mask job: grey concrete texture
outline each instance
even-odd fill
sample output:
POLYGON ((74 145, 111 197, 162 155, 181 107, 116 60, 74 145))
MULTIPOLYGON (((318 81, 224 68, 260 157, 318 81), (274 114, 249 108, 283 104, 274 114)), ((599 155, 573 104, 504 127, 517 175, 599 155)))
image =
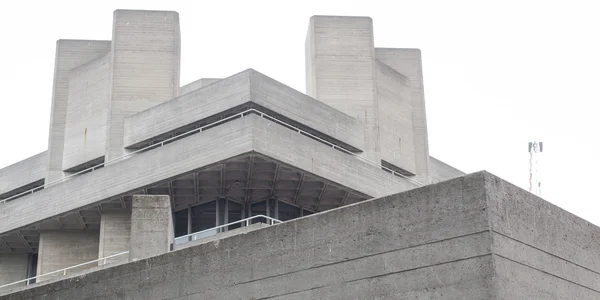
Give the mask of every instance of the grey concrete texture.
POLYGON ((45 179, 48 162, 47 150, 31 157, 0 169, 0 195, 30 184, 45 179))
POLYGON ((112 59, 111 70, 110 103, 110 113, 106 139, 106 161, 124 155, 123 142, 124 118, 169 100, 179 95, 180 79, 180 54, 181 48, 179 18, 178 12, 161 11, 115 10, 113 21, 113 31, 111 55, 112 59))
POLYGON ((108 117, 110 68, 111 58, 109 53, 106 55, 86 63, 71 70, 69 77, 69 88, 64 143, 62 169, 67 170, 105 156, 105 143, 108 117))
POLYGON ((71 40, 59 40, 57 43, 54 74, 54 78, 49 135, 48 148, 48 165, 46 179, 47 183, 57 180, 64 177, 62 166, 65 140, 65 135, 70 74, 71 69, 90 61, 106 55, 111 50, 111 41, 71 40))
MULTIPOLYGON (((27 272, 29 264, 29 254, 20 254, 4 253, 0 253, 0 286, 2 285, 11 283, 27 278, 27 272)), ((24 286, 26 283, 22 283, 14 286, 24 286)))
POLYGON ((35 193, 4 204, 0 213, 0 231, 7 232, 27 226, 33 223, 52 218, 57 215, 95 204, 99 202, 161 181, 247 153, 255 152, 313 174, 317 178, 326 178, 335 184, 353 189, 361 193, 375 197, 386 195, 416 187, 415 185, 400 177, 394 175, 345 153, 256 115, 249 115, 152 150, 136 154, 126 159, 114 163, 90 173, 75 177, 59 185, 52 186, 35 193))
POLYGON ((180 250, 22 291, 0 299, 413 299, 599 299, 598 266, 600 262, 600 229, 486 172, 481 172, 385 197, 359 203, 180 250))
MULTIPOLYGON (((98 258, 102 258, 125 252, 130 250, 131 215, 131 212, 127 211, 125 212, 102 212, 101 219, 99 237, 99 243, 98 258)), ((107 260, 106 263, 120 262, 124 259, 120 255, 107 260)), ((102 262, 98 262, 99 265, 104 264, 103 260, 102 262)))
POLYGON ((124 147, 129 147, 183 127, 236 108, 239 112, 254 106, 259 106, 291 121, 312 130, 320 135, 325 135, 357 149, 363 149, 363 140, 362 123, 358 120, 280 83, 254 70, 249 69, 204 87, 185 94, 179 97, 129 117, 125 119, 124 147))
POLYGON ((0 299, 323 299, 597 299, 600 295, 598 266, 600 262, 600 228, 593 225, 487 172, 480 172, 436 184, 381 198, 355 204, 181 250, 23 291, 0 299))
POLYGON ((219 233, 215 235, 208 237, 199 239, 194 241, 190 241, 182 244, 174 245, 173 248, 174 250, 178 250, 195 246, 202 244, 209 243, 214 241, 219 240, 232 236, 240 234, 245 234, 249 232, 270 226, 265 223, 256 223, 254 224, 250 224, 250 226, 245 226, 224 232, 219 233))
POLYGON ((435 183, 451 179, 465 175, 465 173, 439 160, 435 158, 430 156, 429 161, 429 170, 432 183, 435 183))
POLYGON ((407 77, 390 68, 376 59, 375 64, 376 88, 378 115, 379 133, 379 137, 381 149, 381 159, 412 174, 416 174, 416 168, 415 161, 416 157, 414 139, 414 131, 412 103, 411 97, 412 87, 407 77))
POLYGON ((306 64, 306 94, 335 108, 363 122, 364 140, 363 156, 378 163, 381 159, 377 117, 377 103, 374 67, 374 56, 373 23, 371 18, 360 17, 314 16, 310 19, 306 42, 305 60, 306 64))
POLYGON ((208 85, 218 81, 222 79, 223 78, 202 78, 187 84, 179 88, 179 96, 183 95, 208 85))
MULTIPOLYGON (((37 273, 40 275, 92 261, 98 258, 99 235, 97 231, 73 230, 69 231, 57 230, 51 231, 41 231, 38 254, 37 273)), ((89 264, 78 268, 70 270, 68 274, 95 267, 95 264, 89 264)), ((60 274, 45 276, 37 280, 43 281, 62 276, 64 274, 60 274)))
POLYGON ((166 253, 170 250, 170 246, 173 242, 173 223, 170 197, 161 195, 134 195, 132 203, 129 260, 133 261, 155 256, 166 253))
POLYGON ((421 53, 420 49, 379 48, 375 48, 375 58, 395 70, 399 73, 405 75, 410 80, 412 88, 411 97, 411 102, 413 130, 413 139, 415 150, 415 157, 416 177, 415 179, 425 183, 429 183, 429 151, 426 112, 426 106, 424 96, 423 73, 421 53))

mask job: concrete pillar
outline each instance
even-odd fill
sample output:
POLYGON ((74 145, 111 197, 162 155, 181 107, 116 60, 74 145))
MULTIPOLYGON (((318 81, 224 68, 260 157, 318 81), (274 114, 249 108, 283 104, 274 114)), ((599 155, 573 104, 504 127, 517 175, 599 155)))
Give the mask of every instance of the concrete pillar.
POLYGON ((172 214, 169 196, 134 195, 132 203, 130 250, 129 257, 130 261, 143 259, 154 256, 166 253, 170 250, 170 245, 173 241, 173 231, 172 214))
MULTIPOLYGON (((99 233, 96 231, 72 230, 49 230, 40 232, 40 237, 38 254, 37 275, 42 275, 54 271, 92 261, 98 259, 99 233)), ((79 268, 68 271, 67 275, 76 273, 89 268, 97 266, 97 264, 89 264, 79 268)), ((41 277, 38 281, 43 281, 62 276, 62 273, 54 275, 41 277)))
MULTIPOLYGON (((129 251, 130 247, 131 216, 131 212, 126 211, 124 212, 104 212, 101 217, 100 231, 99 236, 99 247, 98 258, 102 258, 124 252, 129 251)), ((106 260, 106 264, 123 262, 127 260, 129 256, 127 254, 122 256, 118 256, 106 260)), ((103 265, 105 261, 99 261, 97 265, 103 265)))
MULTIPOLYGON (((26 279, 28 274, 29 258, 29 254, 19 254, 7 253, 5 254, 0 254, 0 286, 21 280, 26 279)), ((21 284, 10 286, 12 287, 23 286, 27 283, 22 283, 21 284)), ((0 288, 0 292, 2 291, 0 288)))
POLYGON ((415 159, 416 180, 426 183, 430 183, 429 172, 429 160, 428 137, 426 115, 424 93, 423 76, 421 54, 420 49, 375 48, 375 58, 408 78, 411 85, 411 99, 413 132, 413 136, 415 159))
POLYGON ((380 153, 377 112, 376 93, 374 77, 374 52, 372 19, 367 17, 313 16, 310 21, 306 42, 306 79, 307 95, 323 102, 349 115, 359 119, 365 124, 365 143, 362 156, 380 164, 380 153))
POLYGON ((69 40, 59 40, 57 43, 55 60, 54 79, 52 95, 50 126, 48 145, 48 166, 46 178, 46 183, 59 179, 63 177, 63 152, 69 88, 69 76, 70 70, 87 62, 106 55, 111 50, 111 41, 69 40))
POLYGON ((157 105, 178 96, 180 81, 180 40, 179 17, 178 13, 170 11, 115 10, 113 24, 111 77, 109 113, 106 143, 107 148, 105 157, 107 161, 124 154, 123 143, 124 119, 131 115, 157 105))

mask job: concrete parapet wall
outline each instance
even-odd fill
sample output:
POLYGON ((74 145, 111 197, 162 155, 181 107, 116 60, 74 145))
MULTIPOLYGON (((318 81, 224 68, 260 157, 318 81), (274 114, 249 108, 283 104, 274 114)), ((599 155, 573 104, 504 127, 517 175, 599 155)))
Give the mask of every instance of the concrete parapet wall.
POLYGON ((486 172, 480 172, 429 186, 320 213, 261 229, 194 246, 158 256, 19 292, 0 299, 57 298, 137 299, 449 299, 599 299, 597 267, 600 263, 600 229, 486 172))
MULTIPOLYGON (((48 163, 47 151, 43 152, 8 166, 4 168, 0 169, 0 195, 4 194, 19 188, 24 187, 38 181, 43 181, 46 175, 48 163)), ((1 200, 4 197, 0 197, 1 200)))
POLYGON ((465 173, 439 160, 435 158, 430 156, 429 164, 432 183, 435 183, 451 179, 465 175, 465 173))
POLYGON ((190 92, 208 85, 218 81, 222 79, 223 78, 202 78, 197 80, 183 86, 179 88, 179 95, 183 95, 190 92))
POLYGON ((167 102, 129 117, 125 121, 125 133, 124 142, 127 147, 146 141, 165 133, 174 131, 183 127, 238 107, 240 111, 256 105, 262 107, 314 131, 319 135, 325 135, 357 149, 362 149, 364 145, 362 123, 358 120, 280 83, 256 71, 249 69, 205 87, 193 91, 167 102), (247 104, 246 108, 239 107, 247 104))

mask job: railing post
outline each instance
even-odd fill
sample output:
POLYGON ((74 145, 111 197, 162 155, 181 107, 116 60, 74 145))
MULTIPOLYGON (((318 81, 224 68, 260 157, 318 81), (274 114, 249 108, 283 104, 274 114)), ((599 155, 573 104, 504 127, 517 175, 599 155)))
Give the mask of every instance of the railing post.
POLYGON ((63 276, 67 276, 66 275, 67 270, 65 270, 67 269, 63 270, 63 276))

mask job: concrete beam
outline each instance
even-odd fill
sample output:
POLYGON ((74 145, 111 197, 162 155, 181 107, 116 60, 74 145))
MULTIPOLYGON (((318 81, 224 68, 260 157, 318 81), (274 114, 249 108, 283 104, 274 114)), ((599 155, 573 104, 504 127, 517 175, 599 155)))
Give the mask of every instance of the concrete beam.
POLYGON ((129 257, 130 261, 139 260, 163 254, 169 252, 171 243, 173 243, 173 227, 172 214, 169 196, 134 195, 132 202, 130 249, 129 257))

